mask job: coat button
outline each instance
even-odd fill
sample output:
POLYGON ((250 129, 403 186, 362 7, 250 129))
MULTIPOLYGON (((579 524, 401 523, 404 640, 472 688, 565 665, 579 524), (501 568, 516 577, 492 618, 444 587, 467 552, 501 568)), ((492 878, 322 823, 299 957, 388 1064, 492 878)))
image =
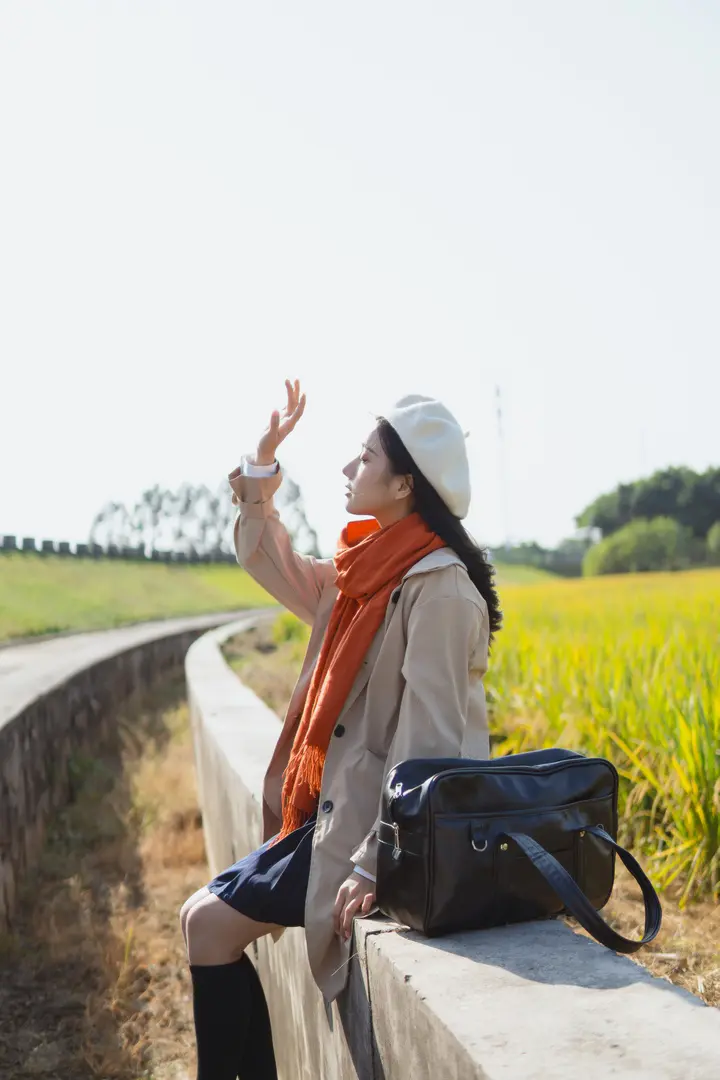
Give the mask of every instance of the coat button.
POLYGON ((334 730, 334 735, 337 737, 342 737, 345 733, 345 726, 339 723, 334 730))
POLYGON ((330 800, 325 800, 322 805, 322 812, 328 813, 332 811, 333 807, 333 802, 330 800))

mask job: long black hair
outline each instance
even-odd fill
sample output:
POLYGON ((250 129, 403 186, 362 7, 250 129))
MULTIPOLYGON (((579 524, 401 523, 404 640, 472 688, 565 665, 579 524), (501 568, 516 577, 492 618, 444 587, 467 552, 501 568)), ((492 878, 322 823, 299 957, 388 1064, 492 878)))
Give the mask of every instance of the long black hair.
POLYGON ((491 643, 495 632, 502 626, 502 614, 494 582, 495 570, 488 558, 487 550, 479 547, 465 530, 460 519, 453 514, 439 494, 422 473, 392 425, 385 418, 379 417, 377 424, 378 437, 395 476, 408 475, 412 477, 415 509, 431 530, 439 535, 446 545, 452 548, 465 565, 471 580, 486 602, 489 614, 491 643))

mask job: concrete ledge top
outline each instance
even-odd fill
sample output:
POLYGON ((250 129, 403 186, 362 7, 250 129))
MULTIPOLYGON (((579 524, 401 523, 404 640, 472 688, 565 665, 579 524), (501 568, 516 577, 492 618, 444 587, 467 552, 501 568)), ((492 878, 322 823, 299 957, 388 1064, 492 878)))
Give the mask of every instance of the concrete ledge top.
MULTIPOLYGON (((83 632, 35 642, 31 640, 0 649, 0 729, 13 717, 28 707, 34 701, 81 671, 116 654, 159 639, 188 631, 201 631, 229 622, 237 622, 240 612, 234 611, 139 623, 101 631, 83 632)), ((261 617, 261 612, 253 612, 255 617, 261 617)))
MULTIPOLYGON (((720 1073, 720 1011, 631 961, 574 932, 560 920, 547 920, 429 939, 379 918, 355 921, 355 940, 369 989, 374 1053, 373 1078, 435 1077, 441 1080, 605 1080, 609 1076, 638 1080, 716 1080, 720 1073)), ((226 666, 218 647, 224 639, 253 625, 252 615, 198 638, 188 652, 186 666, 190 693, 211 736, 254 801, 261 802, 262 777, 280 728, 278 718, 251 693, 226 666)))
POLYGON ((239 679, 226 663, 219 648, 225 640, 256 625, 260 619, 277 617, 277 611, 270 613, 248 613, 244 618, 219 627, 197 639, 188 650, 185 663, 188 688, 191 696, 198 698, 203 717, 221 746, 223 753, 261 807, 264 775, 281 729, 281 723, 276 713, 267 706, 239 679))
POLYGON ((392 997, 399 992, 415 996, 413 1011, 424 1013, 428 1024, 438 1024, 462 1046, 478 1071, 467 1074, 493 1079, 604 1080, 608 1075, 643 1080, 663 1078, 709 1080, 720 1075, 720 1013, 685 991, 655 977, 639 965, 570 930, 564 923, 552 920, 497 928, 429 940, 414 933, 383 933, 379 920, 366 920, 361 933, 375 933, 367 952, 375 952, 387 975, 374 980, 373 1006, 381 1012, 392 1008, 392 997))

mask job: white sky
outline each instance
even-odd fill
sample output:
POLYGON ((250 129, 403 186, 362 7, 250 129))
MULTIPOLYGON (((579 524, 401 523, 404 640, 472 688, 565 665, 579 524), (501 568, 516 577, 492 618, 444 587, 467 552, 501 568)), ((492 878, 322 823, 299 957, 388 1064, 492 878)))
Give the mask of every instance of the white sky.
POLYGON ((371 413, 406 392, 441 396, 469 430, 474 503, 467 523, 478 539, 494 544, 509 535, 551 543, 573 532, 573 516, 602 491, 667 464, 720 465, 719 269, 720 237, 720 8, 708 0, 465 2, 177 2, 0 0, 0 531, 58 539, 85 540, 93 513, 108 499, 133 500, 146 485, 219 481, 254 443, 288 376, 304 379, 309 399, 306 416, 281 457, 304 490, 310 518, 328 551, 344 521, 342 466, 372 425, 371 413), (502 483, 493 390, 499 383, 504 397, 505 479, 502 483))

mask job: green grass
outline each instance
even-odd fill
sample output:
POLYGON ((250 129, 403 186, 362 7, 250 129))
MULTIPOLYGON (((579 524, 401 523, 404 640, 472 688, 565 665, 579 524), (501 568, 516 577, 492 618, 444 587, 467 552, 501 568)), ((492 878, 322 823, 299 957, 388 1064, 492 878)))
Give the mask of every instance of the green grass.
POLYGON ((496 571, 496 582, 499 587, 506 585, 518 585, 544 583, 560 580, 557 575, 545 570, 529 566, 510 564, 505 564, 497 559, 494 563, 496 571))
POLYGON ((502 738, 496 752, 513 753, 546 746, 560 746, 613 760, 620 774, 619 807, 621 822, 620 840, 646 855, 656 885, 680 887, 681 904, 701 895, 720 901, 720 577, 720 568, 678 572, 625 574, 556 581, 530 588, 510 586, 500 592, 506 621, 492 656, 486 682, 492 712, 491 729, 502 738))
MULTIPOLYGON (((178 566, 117 560, 68 558, 20 553, 0 556, 0 640, 28 637, 68 630, 78 631, 105 628, 152 619, 268 605, 274 602, 239 566, 229 565, 178 566)), ((541 583, 554 580, 552 575, 534 568, 499 564, 497 576, 498 586, 541 583)))
POLYGON ((229 564, 186 566, 18 554, 0 556, 0 640, 33 636, 67 630, 86 630, 112 627, 138 621, 268 605, 274 602, 239 566, 229 564))

